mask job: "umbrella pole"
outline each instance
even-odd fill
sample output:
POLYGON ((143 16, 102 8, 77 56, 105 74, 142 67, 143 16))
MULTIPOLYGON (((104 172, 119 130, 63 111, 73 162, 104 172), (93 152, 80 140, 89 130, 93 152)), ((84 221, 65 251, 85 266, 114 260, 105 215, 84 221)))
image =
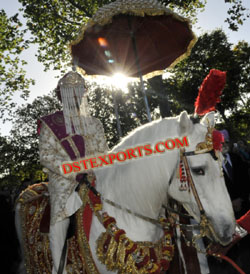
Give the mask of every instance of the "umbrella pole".
POLYGON ((112 94, 114 106, 115 113, 117 126, 117 130, 118 132, 119 138, 122 138, 122 133, 120 121, 119 116, 118 110, 118 106, 116 98, 116 94, 115 94, 114 90, 112 90, 112 94))
POLYGON ((139 72, 140 76, 139 74, 140 79, 141 87, 143 95, 145 105, 147 113, 148 121, 150 122, 152 121, 149 107, 146 93, 144 84, 143 79, 143 78, 140 70, 139 72))
POLYGON ((129 25, 131 38, 134 51, 136 62, 137 67, 140 80, 141 86, 142 91, 145 105, 147 114, 148 120, 150 123, 152 121, 149 106, 148 101, 144 84, 143 79, 142 72, 140 66, 138 55, 138 54, 135 37, 134 33, 132 29, 131 22, 130 18, 128 18, 128 23, 129 25))

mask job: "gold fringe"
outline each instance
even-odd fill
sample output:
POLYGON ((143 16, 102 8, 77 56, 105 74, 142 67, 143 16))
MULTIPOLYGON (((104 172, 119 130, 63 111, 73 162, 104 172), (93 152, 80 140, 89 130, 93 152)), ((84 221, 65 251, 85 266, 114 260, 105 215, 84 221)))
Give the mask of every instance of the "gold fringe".
POLYGON ((167 242, 171 240, 171 235, 164 235, 163 238, 156 243, 144 242, 134 242, 138 246, 132 253, 127 256, 127 260, 125 262, 126 252, 129 248, 125 243, 133 243, 132 241, 125 237, 117 243, 110 233, 106 231, 100 235, 96 242, 97 246, 96 252, 99 260, 104 264, 105 264, 107 269, 111 271, 118 271, 119 274, 142 274, 153 273, 160 265, 161 259, 163 258, 169 261, 172 261, 174 246, 167 242), (146 264, 139 268, 137 268, 136 263, 135 254, 140 254, 142 259, 150 255, 150 248, 154 248, 154 250, 156 257, 156 261, 157 262, 153 263, 149 260, 146 264), (169 250, 163 251, 162 252, 162 248, 166 246, 173 248, 171 253, 169 250), (107 240, 111 235, 111 239, 109 245, 104 247, 107 240), (104 249, 107 249, 106 253, 104 249))

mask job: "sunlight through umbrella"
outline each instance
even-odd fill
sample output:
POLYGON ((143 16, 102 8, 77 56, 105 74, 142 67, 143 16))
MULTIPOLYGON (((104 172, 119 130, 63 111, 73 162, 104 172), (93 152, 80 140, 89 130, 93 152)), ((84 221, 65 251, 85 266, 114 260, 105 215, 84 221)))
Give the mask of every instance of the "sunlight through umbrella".
POLYGON ((112 94, 114 105, 115 114, 116 118, 117 125, 117 129, 119 137, 121 138, 123 134, 122 133, 121 125, 120 122, 118 110, 118 106, 116 98, 116 95, 114 91, 112 89, 112 94))
POLYGON ((114 103, 114 107, 116 119, 117 125, 117 129, 119 137, 121 138, 123 135, 120 122, 118 110, 118 106, 117 102, 116 93, 115 89, 118 89, 126 93, 128 92, 128 86, 127 88, 128 82, 128 78, 124 75, 120 73, 116 73, 110 78, 109 79, 112 92, 113 101, 114 103))
POLYGON ((142 90, 147 111, 148 120, 151 121, 149 108, 145 90, 143 83, 143 77, 146 79, 159 74, 163 73, 163 70, 173 65, 189 54, 196 40, 195 36, 192 31, 188 20, 178 15, 165 7, 155 0, 118 0, 100 8, 87 24, 82 27, 81 35, 71 45, 71 53, 73 58, 73 62, 84 70, 89 75, 106 75, 110 76, 118 72, 121 72, 130 77, 140 77, 142 90))

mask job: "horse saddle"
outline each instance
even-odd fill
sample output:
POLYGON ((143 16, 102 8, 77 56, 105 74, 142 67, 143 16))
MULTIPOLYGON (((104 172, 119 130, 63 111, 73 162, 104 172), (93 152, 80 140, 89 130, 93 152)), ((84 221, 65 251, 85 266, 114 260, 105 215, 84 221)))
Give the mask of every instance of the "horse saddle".
POLYGON ((32 215, 35 210, 36 205, 42 201, 46 202, 44 204, 43 212, 42 210, 41 212, 42 215, 39 228, 41 233, 49 233, 50 221, 50 206, 48 188, 48 184, 46 183, 38 183, 40 184, 35 184, 30 186, 21 193, 17 201, 18 202, 24 205, 30 216, 31 215, 32 215))
MULTIPOLYGON (((20 211, 21 221, 23 229, 24 257, 25 255, 26 268, 30 270, 30 273, 39 273, 52 274, 52 258, 49 243, 50 209, 48 190, 47 183, 41 183, 29 187, 21 193, 17 202, 21 204, 20 211)), ((67 237, 68 241, 68 247, 66 268, 69 273, 76 273, 99 274, 94 263, 90 249, 88 240, 92 217, 92 211, 88 203, 88 189, 83 185, 80 190, 80 196, 83 201, 83 207, 78 210, 70 219, 70 226, 72 229, 69 228, 67 237)))

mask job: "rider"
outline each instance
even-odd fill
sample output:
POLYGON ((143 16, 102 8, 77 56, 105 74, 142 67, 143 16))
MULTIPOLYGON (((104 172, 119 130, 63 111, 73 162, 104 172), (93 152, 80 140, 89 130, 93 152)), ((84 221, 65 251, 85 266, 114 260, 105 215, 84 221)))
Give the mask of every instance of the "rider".
MULTIPOLYGON (((50 198, 51 215, 49 236, 53 262, 53 274, 58 273, 58 269, 61 261, 61 256, 66 237, 69 224, 69 217, 73 215, 81 206, 82 202, 78 194, 75 190, 82 178, 84 174, 75 173, 63 174, 61 170, 62 162, 75 160, 75 159, 106 152, 108 149, 105 138, 103 127, 101 123, 98 119, 89 116, 87 108, 87 101, 84 80, 77 72, 72 71, 66 74, 58 83, 56 91, 59 99, 63 105, 63 110, 41 118, 38 123, 40 160, 41 164, 45 167, 44 171, 47 173, 49 178, 48 187, 50 198)), ((64 263, 64 267, 63 273, 67 273, 66 272, 64 263)))

